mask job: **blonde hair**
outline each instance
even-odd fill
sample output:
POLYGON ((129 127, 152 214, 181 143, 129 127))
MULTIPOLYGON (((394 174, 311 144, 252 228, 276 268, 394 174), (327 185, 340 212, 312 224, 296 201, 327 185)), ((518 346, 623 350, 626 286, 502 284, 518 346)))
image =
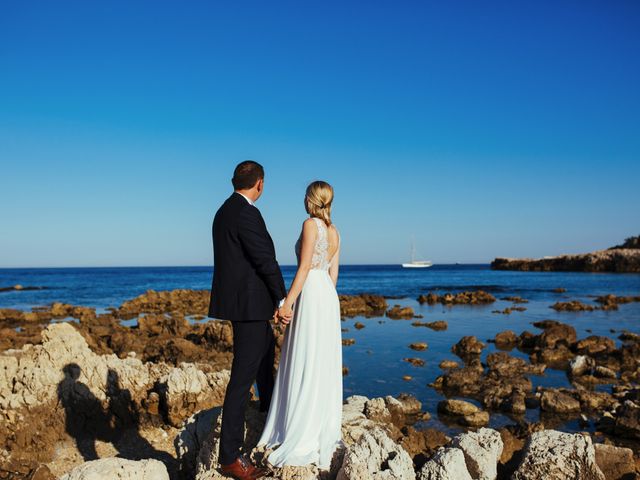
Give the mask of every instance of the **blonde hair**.
POLYGON ((334 195, 333 188, 327 182, 321 181, 314 181, 307 186, 305 197, 305 207, 308 214, 312 217, 321 219, 327 226, 331 226, 331 206, 334 195))

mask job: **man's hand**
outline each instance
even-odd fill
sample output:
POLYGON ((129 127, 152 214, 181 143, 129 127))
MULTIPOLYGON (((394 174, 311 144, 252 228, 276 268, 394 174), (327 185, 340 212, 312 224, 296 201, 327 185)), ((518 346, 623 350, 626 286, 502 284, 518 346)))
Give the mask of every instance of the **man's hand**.
POLYGON ((285 303, 278 309, 277 314, 282 324, 287 325, 289 324, 293 316, 293 311, 291 306, 285 303))
POLYGON ((275 324, 278 324, 279 320, 278 311, 280 309, 276 308, 273 315, 273 320, 275 324))

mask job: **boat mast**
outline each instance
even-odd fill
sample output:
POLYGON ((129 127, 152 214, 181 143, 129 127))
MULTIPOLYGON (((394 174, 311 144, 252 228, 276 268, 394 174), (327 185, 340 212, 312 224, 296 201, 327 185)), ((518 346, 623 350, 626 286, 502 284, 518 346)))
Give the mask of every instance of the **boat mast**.
POLYGON ((413 235, 411 238, 411 263, 414 263, 415 261, 415 240, 413 235))

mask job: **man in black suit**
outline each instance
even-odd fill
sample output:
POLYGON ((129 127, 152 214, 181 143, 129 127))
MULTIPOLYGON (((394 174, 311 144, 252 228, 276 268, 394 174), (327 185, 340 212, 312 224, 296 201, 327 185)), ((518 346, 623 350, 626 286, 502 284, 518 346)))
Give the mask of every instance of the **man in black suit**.
MULTIPOLYGON (((274 245, 261 214, 254 204, 261 195, 264 187, 264 171, 261 165, 252 161, 244 161, 237 165, 232 181, 235 191, 219 209, 214 218, 212 231, 214 252, 214 272, 209 311, 210 317, 232 321, 233 331, 233 360, 230 379, 224 400, 219 460, 222 472, 239 480, 254 479, 267 474, 264 469, 254 467, 245 455, 239 454, 244 438, 245 411, 251 386, 257 381, 261 411, 268 411, 274 385, 273 370, 275 342, 270 320, 277 317, 277 307, 286 294, 284 281, 276 259, 274 245)), ((288 323, 289 318, 282 318, 283 323, 288 323)))

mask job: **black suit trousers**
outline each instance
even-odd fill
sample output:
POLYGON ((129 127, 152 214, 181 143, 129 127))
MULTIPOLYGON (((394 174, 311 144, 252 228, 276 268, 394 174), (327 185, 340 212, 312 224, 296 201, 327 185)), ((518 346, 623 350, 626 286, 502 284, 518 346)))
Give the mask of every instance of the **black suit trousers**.
POLYGON ((239 457, 244 438, 245 413, 251 387, 256 381, 260 400, 260 409, 264 411, 268 410, 274 386, 274 379, 273 372, 275 349, 275 338, 270 322, 265 320, 258 321, 233 321, 233 360, 230 378, 227 388, 223 407, 223 411, 219 457, 220 464, 231 464, 239 457))

